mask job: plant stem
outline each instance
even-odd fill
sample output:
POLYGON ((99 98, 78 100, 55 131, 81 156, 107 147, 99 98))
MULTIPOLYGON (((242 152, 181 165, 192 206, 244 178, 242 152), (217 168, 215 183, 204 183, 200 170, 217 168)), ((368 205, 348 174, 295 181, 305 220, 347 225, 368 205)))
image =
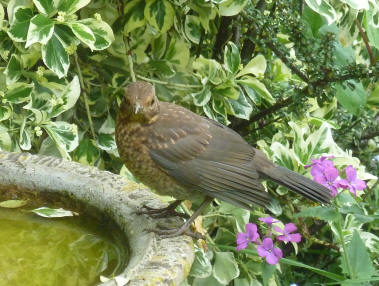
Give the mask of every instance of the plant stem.
POLYGON ((133 82, 136 82, 136 78, 133 68, 133 62, 132 57, 129 53, 128 58, 129 65, 131 77, 133 82))
POLYGON ((360 33, 364 42, 368 53, 370 58, 370 63, 373 67, 374 66, 376 62, 372 50, 370 46, 367 38, 360 23, 356 18, 354 21, 359 30, 360 33))
POLYGON ((166 85, 170 85, 175 87, 184 88, 202 88, 202 85, 196 85, 184 84, 168 82, 154 79, 152 79, 139 75, 136 76, 136 77, 143 80, 150 82, 166 85))
MULTIPOLYGON (((342 227, 342 217, 339 213, 336 223, 336 226, 339 237, 339 239, 343 249, 343 254, 342 254, 345 261, 350 278, 355 278, 355 274, 354 276, 353 273, 347 254, 347 250, 344 238, 342 227)), ((338 209, 336 206, 336 210, 338 213, 338 209)))
POLYGON ((76 52, 74 55, 76 67, 78 72, 79 79, 85 106, 86 111, 90 129, 91 134, 94 140, 95 139, 96 139, 95 131, 94 130, 93 123, 92 119, 87 95, 81 70, 78 61, 78 57, 76 52))

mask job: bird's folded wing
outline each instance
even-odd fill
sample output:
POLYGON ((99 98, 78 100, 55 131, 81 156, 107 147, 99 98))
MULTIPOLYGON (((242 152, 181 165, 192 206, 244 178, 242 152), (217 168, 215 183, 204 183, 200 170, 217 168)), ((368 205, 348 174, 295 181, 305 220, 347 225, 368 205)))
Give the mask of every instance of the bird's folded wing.
POLYGON ((257 173, 252 162, 254 155, 254 149, 250 146, 234 131, 215 122, 199 117, 194 121, 185 121, 180 124, 172 124, 168 121, 162 120, 152 127, 155 133, 155 137, 149 147, 151 158, 166 172, 182 185, 195 191, 200 191, 206 194, 245 208, 250 209, 251 204, 266 206, 270 201, 270 197, 261 184, 257 173))

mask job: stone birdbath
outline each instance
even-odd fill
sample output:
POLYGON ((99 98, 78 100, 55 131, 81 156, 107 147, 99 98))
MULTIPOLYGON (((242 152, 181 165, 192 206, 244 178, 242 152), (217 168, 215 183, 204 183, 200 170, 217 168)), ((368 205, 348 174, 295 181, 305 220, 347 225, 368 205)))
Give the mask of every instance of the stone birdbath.
MULTIPOLYGON (((139 215, 135 213, 138 208, 144 205, 157 208, 165 206, 157 196, 143 186, 127 180, 120 176, 94 168, 52 157, 32 155, 27 153, 11 153, 0 151, 0 187, 13 187, 30 190, 39 193, 48 192, 66 196, 95 208, 115 222, 126 236, 130 254, 129 261, 119 276, 126 285, 179 285, 188 274, 194 259, 194 252, 192 239, 186 236, 162 239, 152 233, 148 233, 144 229, 154 227, 157 223, 162 223, 162 219, 153 219, 143 215, 139 215)), ((116 281, 112 279, 99 285, 116 285, 116 281)))

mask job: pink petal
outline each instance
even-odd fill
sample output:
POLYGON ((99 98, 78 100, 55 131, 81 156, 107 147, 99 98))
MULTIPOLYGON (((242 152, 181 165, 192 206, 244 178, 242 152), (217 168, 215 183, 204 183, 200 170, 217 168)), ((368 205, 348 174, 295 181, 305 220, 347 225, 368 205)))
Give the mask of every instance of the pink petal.
POLYGON ((273 251, 274 255, 279 258, 279 259, 283 257, 282 250, 279 248, 274 248, 273 251))
POLYGON ((338 176, 338 170, 336 168, 332 167, 329 167, 325 169, 325 176, 328 181, 331 182, 335 181, 338 176))
POLYGON ((278 263, 278 259, 275 255, 274 253, 268 253, 266 257, 266 259, 267 263, 273 265, 278 263))
POLYGON ((290 233, 296 231, 297 229, 296 225, 293 223, 287 223, 289 224, 285 224, 284 229, 285 233, 290 233))
POLYGON ((289 240, 288 236, 286 235, 279 235, 281 236, 277 236, 277 240, 284 241, 288 242, 289 240))
POLYGON ((351 182, 352 181, 356 178, 356 172, 355 168, 351 165, 350 165, 346 167, 345 170, 347 180, 351 182))
POLYGON ((247 238, 248 240, 248 238, 247 234, 243 233, 244 232, 239 232, 237 235, 236 241, 237 245, 244 244, 246 243, 246 247, 248 243, 247 238))
POLYGON ((239 251, 246 248, 248 245, 247 241, 246 243, 240 244, 237 245, 236 250, 239 251))
POLYGON ((363 190, 367 187, 365 181, 361 180, 357 178, 352 182, 350 183, 354 184, 355 189, 358 190, 363 190))
POLYGON ((316 166, 313 166, 310 172, 313 177, 318 176, 323 176, 324 168, 319 165, 314 165, 316 166))
POLYGON ((318 183, 323 185, 327 184, 328 181, 327 180, 325 176, 324 175, 320 175, 318 176, 314 176, 314 181, 318 183))
POLYGON ((331 195, 332 197, 336 197, 338 194, 338 192, 336 188, 332 188, 334 189, 331 189, 331 195))
POLYGON ((255 241, 259 236, 258 231, 257 233, 257 228, 256 224, 251 223, 247 223, 245 229, 246 229, 246 233, 250 241, 255 241))
POLYGON ((273 240, 270 238, 264 238, 263 240, 263 244, 262 242, 264 248, 267 250, 269 250, 273 248, 273 240))
POLYGON ((262 257, 266 257, 267 253, 268 253, 262 245, 258 245, 260 246, 257 246, 257 251, 259 256, 262 257))
POLYGON ((289 241, 299 243, 301 240, 301 234, 299 233, 293 233, 295 234, 291 234, 287 235, 289 236, 289 241))
POLYGON ((336 181, 336 184, 335 184, 337 188, 349 189, 350 184, 347 180, 343 179, 336 181))

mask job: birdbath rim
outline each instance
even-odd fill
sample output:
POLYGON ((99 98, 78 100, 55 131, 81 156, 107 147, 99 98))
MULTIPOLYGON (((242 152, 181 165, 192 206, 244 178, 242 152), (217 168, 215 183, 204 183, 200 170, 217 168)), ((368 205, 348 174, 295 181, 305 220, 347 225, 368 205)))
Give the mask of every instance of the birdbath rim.
MULTIPOLYGON (((192 239, 186 236, 162 239, 154 234, 145 231, 146 228, 154 228, 163 219, 154 219, 136 213, 139 207, 146 205, 157 208, 166 206, 158 197, 142 185, 133 182, 107 171, 101 171, 95 168, 53 157, 36 155, 32 155, 28 153, 11 153, 0 150, 0 186, 14 186, 39 192, 49 192, 62 194, 89 205, 104 213, 117 224, 125 234, 128 240, 130 252, 129 262, 118 278, 125 285, 179 285, 187 276, 194 260, 194 252, 192 239)), ((114 278, 97 285, 118 285, 114 278)))

